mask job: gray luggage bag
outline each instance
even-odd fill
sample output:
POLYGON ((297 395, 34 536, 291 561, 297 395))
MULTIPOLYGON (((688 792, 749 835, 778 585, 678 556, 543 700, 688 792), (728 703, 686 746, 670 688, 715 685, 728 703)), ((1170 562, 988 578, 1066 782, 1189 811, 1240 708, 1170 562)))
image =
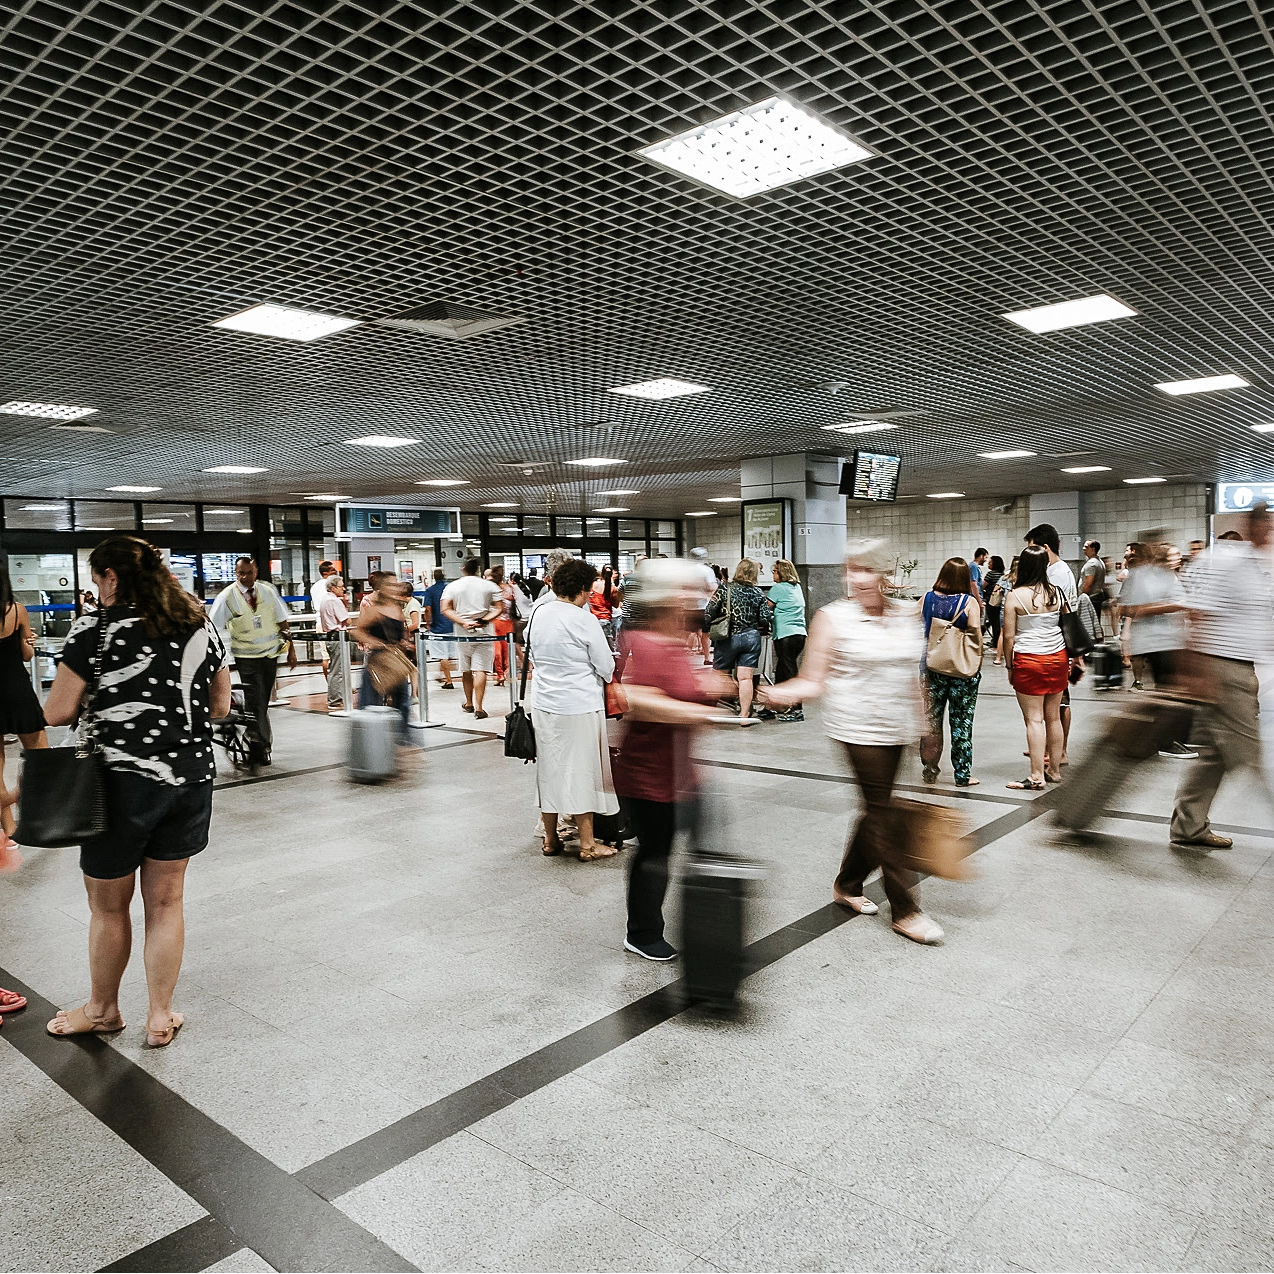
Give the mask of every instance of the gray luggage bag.
POLYGON ((399 712, 394 708, 373 706, 355 711, 350 720, 349 750, 347 763, 349 775, 353 781, 363 783, 377 783, 396 776, 398 769, 397 746, 401 728, 399 712))

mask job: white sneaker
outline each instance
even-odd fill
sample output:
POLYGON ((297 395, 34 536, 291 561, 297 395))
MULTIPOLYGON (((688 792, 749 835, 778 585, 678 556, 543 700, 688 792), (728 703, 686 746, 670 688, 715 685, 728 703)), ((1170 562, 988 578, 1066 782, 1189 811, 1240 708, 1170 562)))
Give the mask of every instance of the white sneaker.
POLYGON ((342 709, 333 710, 329 709, 327 715, 330 717, 348 718, 351 714, 348 710, 342 709))

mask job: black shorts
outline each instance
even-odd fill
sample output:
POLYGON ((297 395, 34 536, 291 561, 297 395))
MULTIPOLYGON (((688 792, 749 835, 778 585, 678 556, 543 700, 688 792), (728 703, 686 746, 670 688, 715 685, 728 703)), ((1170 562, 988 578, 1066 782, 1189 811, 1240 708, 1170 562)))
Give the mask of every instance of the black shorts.
POLYGON ((141 865, 143 857, 166 862, 186 859, 203 850, 207 845, 212 806, 213 781, 207 780, 178 786, 162 783, 132 772, 110 769, 106 773, 107 831, 81 844, 80 867, 84 875, 98 879, 115 879, 132 875, 141 865))

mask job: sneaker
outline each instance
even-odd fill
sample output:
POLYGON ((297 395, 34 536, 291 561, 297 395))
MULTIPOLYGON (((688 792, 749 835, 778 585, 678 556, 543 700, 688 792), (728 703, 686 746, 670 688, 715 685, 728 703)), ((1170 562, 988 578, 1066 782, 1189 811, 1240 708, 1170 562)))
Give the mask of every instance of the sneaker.
POLYGON ((1171 841, 1172 848, 1208 851, 1213 850, 1231 850, 1234 842, 1231 838, 1212 833, 1208 832, 1199 837, 1183 841, 1175 840, 1171 841))
POLYGON ((781 712, 777 715, 776 720, 780 722, 801 722, 805 720, 803 710, 799 709, 794 709, 789 711, 781 712))
POLYGON ((667 962, 675 959, 678 953, 666 940, 660 939, 643 947, 636 944, 626 938, 624 944, 625 950, 636 954, 647 960, 658 962, 667 962))
POLYGON ((1134 681, 1129 689, 1136 691, 1143 691, 1145 686, 1139 681, 1134 681))
POLYGON ((764 721, 775 720, 778 715, 775 711, 769 708, 762 708, 754 713, 757 719, 764 721))
POLYGON ((1159 755, 1166 758, 1186 760, 1198 758, 1198 753, 1181 743, 1175 742, 1165 748, 1159 750, 1159 755))
POLYGON ((327 715, 331 717, 347 718, 351 715, 349 711, 342 708, 343 709, 329 709, 327 715))

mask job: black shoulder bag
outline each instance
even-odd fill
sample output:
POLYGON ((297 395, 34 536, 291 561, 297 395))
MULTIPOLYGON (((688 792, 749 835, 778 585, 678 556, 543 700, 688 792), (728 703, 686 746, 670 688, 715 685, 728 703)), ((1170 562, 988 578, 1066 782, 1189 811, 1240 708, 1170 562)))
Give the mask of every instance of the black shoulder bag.
POLYGON ((84 698, 79 738, 72 746, 22 751, 23 767, 18 823, 15 834, 19 844, 34 847, 58 848, 76 845, 107 830, 104 756, 95 739, 96 725, 93 710, 107 647, 108 611, 104 608, 98 611, 98 641, 92 676, 84 698))
POLYGON ((1081 658, 1092 650, 1095 644, 1080 615, 1072 610, 1063 594, 1060 605, 1059 621, 1068 656, 1073 659, 1081 658))
POLYGON ((531 651, 529 625, 528 621, 518 702, 505 718, 504 755, 531 763, 536 760, 537 754, 535 731, 530 718, 523 709, 531 651))

